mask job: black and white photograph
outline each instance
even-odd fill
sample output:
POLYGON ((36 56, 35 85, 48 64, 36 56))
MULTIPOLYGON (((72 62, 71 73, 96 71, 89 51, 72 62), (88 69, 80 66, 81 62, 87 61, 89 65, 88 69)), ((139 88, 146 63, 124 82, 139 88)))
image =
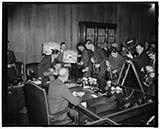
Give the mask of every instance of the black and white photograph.
POLYGON ((114 2, 108 1, 77 1, 79 2, 69 1, 52 2, 38 1, 31 2, 27 1, 7 1, 1 2, 2 8, 2 50, 2 80, 1 95, 2 99, 1 108, 2 127, 154 127, 158 128, 158 45, 158 35, 159 1, 131 1, 133 2, 121 1, 114 2))

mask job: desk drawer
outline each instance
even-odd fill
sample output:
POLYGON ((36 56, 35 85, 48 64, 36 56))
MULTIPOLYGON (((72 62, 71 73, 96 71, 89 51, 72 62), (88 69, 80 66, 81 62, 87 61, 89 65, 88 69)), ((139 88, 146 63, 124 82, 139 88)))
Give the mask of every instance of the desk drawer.
POLYGON ((88 109, 96 114, 97 114, 111 110, 115 109, 117 105, 117 102, 115 100, 108 98, 104 96, 102 97, 92 99, 87 102, 87 107, 88 109))

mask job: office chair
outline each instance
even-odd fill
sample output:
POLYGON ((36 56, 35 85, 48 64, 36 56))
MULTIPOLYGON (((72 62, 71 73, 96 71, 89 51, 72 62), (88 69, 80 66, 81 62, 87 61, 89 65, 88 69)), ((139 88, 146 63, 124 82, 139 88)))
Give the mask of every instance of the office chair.
POLYGON ((32 80, 34 78, 38 78, 38 64, 40 63, 36 62, 34 63, 30 63, 26 64, 26 74, 27 80, 32 80))
POLYGON ((54 114, 50 114, 49 111, 49 107, 46 93, 44 89, 31 82, 27 82, 26 84, 25 82, 25 88, 24 88, 26 99, 26 103, 28 111, 29 121, 30 124, 33 125, 72 125, 73 123, 69 117, 67 115, 68 111, 69 112, 68 108, 58 113, 54 114))

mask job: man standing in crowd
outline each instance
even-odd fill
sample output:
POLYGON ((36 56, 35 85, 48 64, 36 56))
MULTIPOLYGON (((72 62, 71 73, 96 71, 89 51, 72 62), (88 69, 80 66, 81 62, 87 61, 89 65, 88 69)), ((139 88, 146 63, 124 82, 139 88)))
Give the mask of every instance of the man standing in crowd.
POLYGON ((16 58, 14 53, 11 49, 10 51, 10 42, 9 41, 7 42, 8 46, 7 57, 8 64, 7 68, 8 68, 7 72, 8 70, 8 82, 12 84, 13 84, 15 79, 16 79, 16 71, 15 66, 16 58))
POLYGON ((110 56, 104 60, 102 64, 101 71, 105 72, 106 74, 104 75, 107 75, 100 78, 101 82, 103 82, 103 84, 101 88, 104 90, 106 85, 106 81, 111 80, 113 84, 114 82, 116 85, 119 75, 119 74, 121 70, 122 66, 124 62, 124 58, 119 54, 117 48, 113 47, 112 47, 110 56))
POLYGON ((109 46, 107 42, 105 41, 103 44, 103 49, 106 55, 106 57, 109 57, 111 51, 111 47, 109 50, 109 47, 107 46, 109 46))
POLYGON ((155 66, 156 60, 156 54, 154 49, 150 51, 149 50, 148 54, 150 61, 150 65, 149 63, 150 68, 151 68, 153 69, 149 71, 149 69, 147 72, 149 76, 147 76, 151 78, 149 78, 150 80, 150 84, 147 90, 147 94, 148 93, 152 95, 155 96, 155 88, 156 84, 155 86, 156 82, 155 72, 156 70, 155 66))
MULTIPOLYGON (((109 79, 113 80, 115 83, 116 83, 119 76, 119 74, 121 70, 122 66, 124 62, 124 58, 119 54, 117 48, 113 47, 111 50, 111 53, 108 59, 109 65, 110 63, 110 70, 107 72, 111 73, 109 75, 109 79)), ((107 63, 106 64, 107 66, 107 63)))
POLYGON ((144 69, 149 63, 149 58, 147 56, 143 46, 140 44, 139 43, 136 47, 136 51, 138 54, 139 55, 135 58, 134 59, 132 55, 130 52, 127 56, 130 58, 131 58, 134 64, 136 69, 141 81, 142 81, 144 76, 143 73, 144 69))
POLYGON ((99 83, 99 87, 101 88, 104 87, 104 81, 101 81, 101 78, 105 78, 104 77, 106 73, 105 70, 104 72, 102 68, 101 70, 101 66, 103 62, 104 59, 105 61, 106 57, 106 56, 102 48, 100 48, 96 47, 92 41, 91 40, 87 40, 85 43, 85 47, 90 51, 91 51, 91 58, 88 59, 90 59, 88 63, 88 66, 85 68, 88 68, 88 71, 86 73, 87 77, 92 76, 94 76, 94 74, 97 78, 99 83))
POLYGON ((59 61, 63 62, 63 55, 66 48, 66 43, 65 42, 61 42, 60 45, 60 52, 58 58, 59 61))
POLYGON ((49 73, 48 69, 49 71, 51 67, 52 69, 56 63, 57 61, 58 63, 58 58, 57 60, 59 53, 59 51, 57 50, 52 50, 52 51, 51 55, 45 55, 44 59, 43 57, 38 66, 38 71, 39 77, 42 77, 42 84, 45 84, 48 80, 49 79, 47 73, 46 75, 47 70, 49 73))

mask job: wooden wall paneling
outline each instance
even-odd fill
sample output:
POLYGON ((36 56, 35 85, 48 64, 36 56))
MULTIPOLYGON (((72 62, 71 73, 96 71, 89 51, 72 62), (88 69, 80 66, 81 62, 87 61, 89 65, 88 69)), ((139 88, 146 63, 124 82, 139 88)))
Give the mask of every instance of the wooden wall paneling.
POLYGON ((43 25, 45 18, 43 17, 44 15, 44 11, 42 5, 37 5, 37 13, 36 28, 36 32, 37 42, 37 46, 38 54, 37 52, 38 60, 39 61, 40 61, 42 57, 42 53, 41 55, 42 49, 42 45, 46 40, 44 34, 45 36, 44 31, 45 33, 44 29, 45 31, 45 25, 43 25))
POLYGON ((25 51, 23 41, 23 24, 24 26, 23 20, 24 16, 23 18, 23 11, 20 11, 20 9, 18 6, 16 9, 15 7, 15 11, 14 13, 10 12, 12 16, 13 14, 14 16, 8 20, 10 21, 10 20, 12 21, 7 23, 9 23, 8 25, 8 40, 11 42, 12 46, 11 44, 11 49, 13 49, 15 53, 15 55, 17 59, 17 61, 24 61, 23 54, 24 56, 25 51), (10 30, 9 28, 10 26, 11 28, 10 30))
MULTIPOLYGON (((41 60, 42 56, 42 44, 45 40, 44 39, 44 30, 43 32, 44 28, 43 23, 44 18, 41 16, 44 12, 43 10, 40 14, 40 10, 42 10, 41 6, 40 5, 36 5, 35 15, 36 14, 35 18, 36 16, 35 21, 35 31, 36 35, 35 33, 36 41, 35 40, 36 45, 36 54, 37 58, 36 61, 39 62, 41 60)), ((34 62, 34 61, 35 60, 31 61, 34 62)))
POLYGON ((27 63, 38 61, 42 58, 41 52, 42 48, 42 42, 55 41, 61 42, 64 41, 67 43, 67 49, 75 49, 77 44, 79 40, 79 22, 82 21, 96 22, 113 23, 117 23, 117 41, 118 43, 125 40, 126 37, 135 35, 138 39, 142 40, 149 39, 148 34, 155 30, 154 25, 153 17, 151 15, 144 13, 137 13, 134 8, 130 9, 131 5, 124 3, 78 3, 62 4, 58 3, 50 4, 41 4, 32 3, 28 4, 18 4, 9 6, 8 15, 8 38, 13 44, 13 49, 15 52, 17 60, 27 63))
POLYGON ((71 6, 72 5, 68 4, 64 7, 66 7, 66 24, 65 22, 66 26, 66 37, 67 49, 70 49, 71 48, 71 44, 72 40, 71 42, 72 37, 71 32, 72 25, 71 24, 71 19, 72 15, 71 10, 71 6))
POLYGON ((25 43, 26 47, 26 53, 27 53, 26 57, 26 61, 27 63, 31 63, 33 60, 33 54, 34 50, 37 45, 35 45, 35 34, 36 36, 35 31, 35 21, 34 12, 35 14, 34 10, 33 5, 27 5, 26 9, 25 10, 25 17, 26 15, 25 19, 26 23, 25 27, 26 25, 26 31, 25 29, 26 33, 26 43, 25 41, 26 45, 25 43))
POLYGON ((127 11, 125 9, 128 7, 126 5, 120 4, 119 3, 118 8, 119 13, 117 15, 118 19, 117 17, 118 21, 118 26, 117 27, 119 31, 118 34, 119 32, 119 41, 123 42, 126 38, 127 36, 128 38, 128 30, 129 28, 128 24, 129 24, 127 11))
POLYGON ((121 37, 120 29, 119 25, 120 26, 121 17, 120 16, 120 7, 118 3, 116 6, 117 11, 115 12, 117 12, 116 15, 117 27, 116 31, 117 31, 116 35, 117 43, 121 44, 120 45, 120 47, 123 41, 121 37))
POLYGON ((114 23, 114 25, 117 21, 116 22, 117 16, 117 4, 111 3, 107 4, 105 4, 103 5, 104 9, 104 23, 114 23))
POLYGON ((39 40, 40 41, 39 44, 41 44, 47 41, 46 32, 46 23, 47 25, 46 20, 46 14, 44 5, 36 5, 38 6, 37 9, 37 16, 38 14, 37 19, 38 29, 37 27, 38 31, 37 29, 38 33, 37 35, 39 40))
POLYGON ((64 33, 65 29, 63 30, 64 27, 63 20, 65 20, 63 16, 61 15, 61 11, 64 11, 59 7, 61 6, 56 4, 55 3, 54 8, 53 7, 51 12, 50 10, 50 16, 52 20, 50 23, 51 27, 47 28, 50 30, 48 31, 52 31, 53 36, 51 36, 51 40, 53 41, 60 42, 62 39, 63 41, 62 37, 63 33, 64 33))
POLYGON ((33 61, 36 62, 38 61, 37 54, 37 49, 39 45, 37 41, 37 37, 38 39, 37 34, 36 27, 37 15, 36 10, 37 12, 36 7, 36 5, 33 5, 32 8, 32 16, 31 20, 32 18, 31 22, 31 26, 35 26, 30 28, 32 28, 31 31, 30 35, 31 34, 30 36, 32 37, 31 44, 32 42, 31 49, 31 59, 29 59, 29 63, 30 62, 32 61, 33 63, 33 61))
POLYGON ((69 44, 69 43, 65 41, 67 41, 66 38, 66 20, 67 16, 66 13, 63 12, 66 12, 65 4, 64 6, 63 4, 61 5, 62 4, 58 5, 58 19, 57 23, 59 23, 58 27, 57 25, 59 31, 57 32, 59 33, 54 32, 57 34, 58 38, 57 39, 60 43, 64 41, 65 42, 67 43, 67 48, 69 44))
MULTIPOLYGON (((8 15, 7 13, 8 17, 7 21, 8 19, 8 25, 7 23, 8 27, 7 29, 9 30, 7 30, 8 34, 8 39, 10 42, 14 42, 12 41, 13 39, 13 26, 14 28, 13 23, 13 18, 14 20, 13 16, 14 18, 14 14, 12 10, 12 7, 7 8, 10 9, 8 11, 8 15), (11 12, 12 12, 12 13, 11 14, 11 12)), ((13 43, 11 45, 11 49, 13 49, 14 45, 12 45, 13 43)))
POLYGON ((79 21, 93 21, 92 15, 95 17, 96 14, 93 12, 93 10, 92 6, 89 6, 89 4, 80 4, 79 7, 79 11, 78 9, 79 15, 78 14, 79 17, 79 21), (91 13, 90 14, 90 12, 91 12, 91 13))
MULTIPOLYGON (((89 13, 89 19, 90 19, 91 19, 91 21, 100 22, 98 21, 100 21, 99 16, 99 12, 98 8, 99 10, 99 5, 95 6, 97 5, 92 5, 89 13)), ((89 22, 90 20, 89 20, 88 20, 89 22)))
MULTIPOLYGON (((17 21, 18 25, 20 20, 21 22, 20 26, 21 28, 21 32, 15 35, 15 36, 20 35, 21 35, 22 40, 18 39, 18 41, 17 39, 18 45, 16 45, 17 49, 17 51, 21 52, 18 54, 17 53, 17 57, 19 60, 20 62, 21 60, 24 64, 25 66, 26 62, 26 55, 27 57, 26 48, 26 30, 25 17, 24 12, 25 14, 25 10, 20 10, 22 9, 18 10, 22 13, 21 14, 19 21, 17 21), (22 56, 20 57, 18 57, 18 56, 22 56)), ((13 25, 14 27, 14 24, 13 25)))
POLYGON ((72 7, 72 45, 71 49, 76 50, 76 46, 79 40, 78 37, 79 29, 79 25, 78 22, 79 24, 78 18, 78 14, 77 16, 78 12, 78 5, 77 4, 73 4, 72 7))

